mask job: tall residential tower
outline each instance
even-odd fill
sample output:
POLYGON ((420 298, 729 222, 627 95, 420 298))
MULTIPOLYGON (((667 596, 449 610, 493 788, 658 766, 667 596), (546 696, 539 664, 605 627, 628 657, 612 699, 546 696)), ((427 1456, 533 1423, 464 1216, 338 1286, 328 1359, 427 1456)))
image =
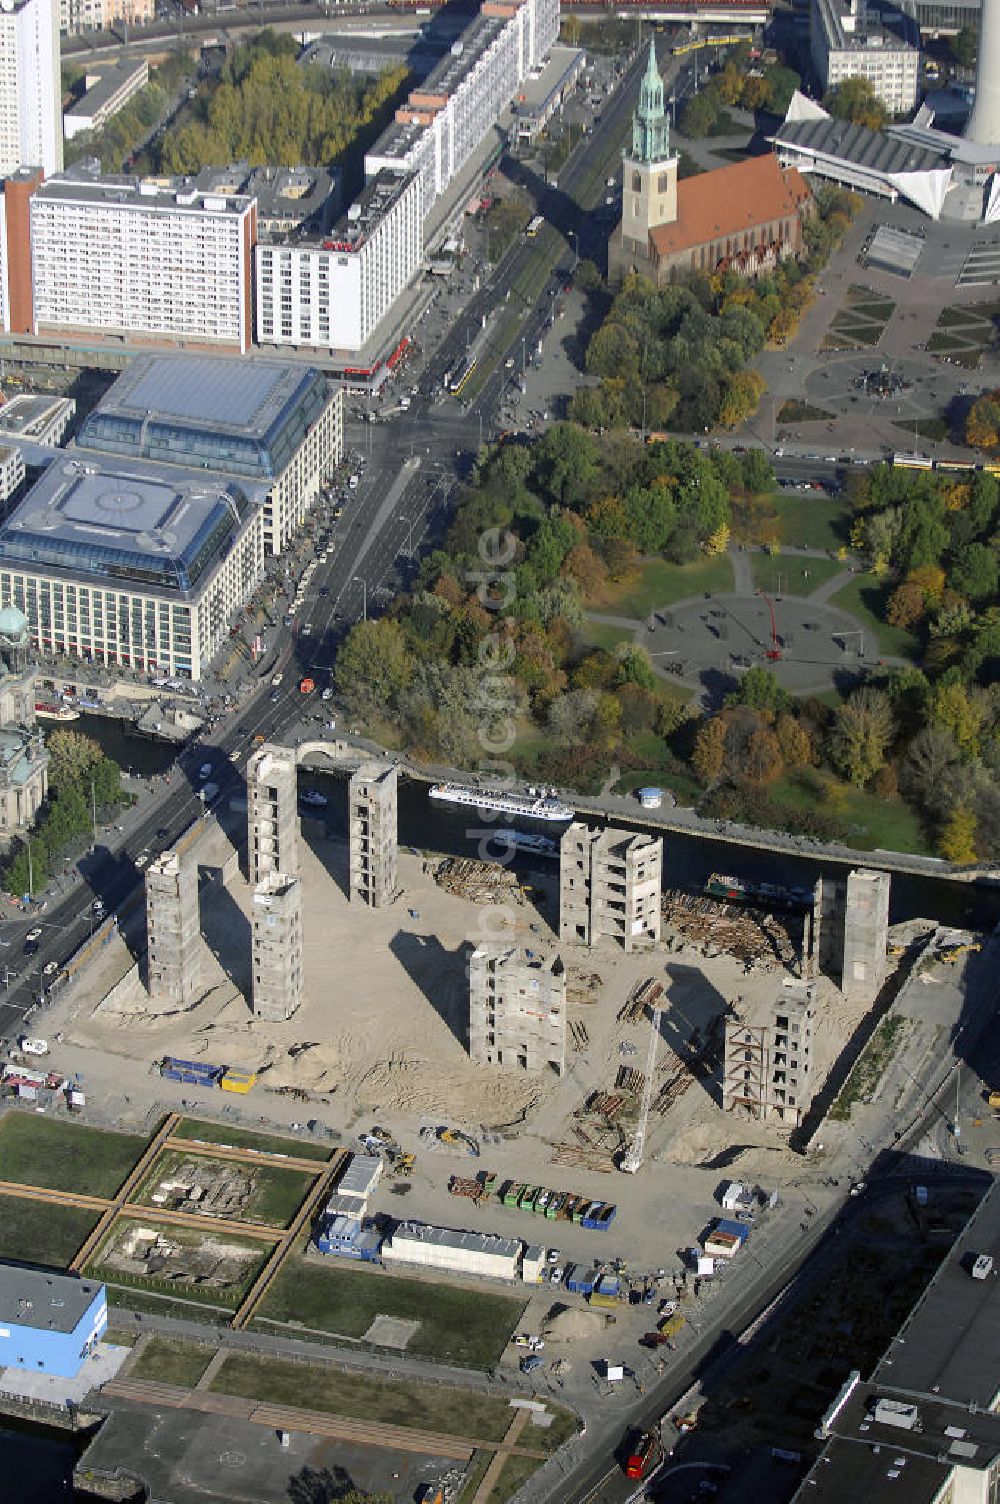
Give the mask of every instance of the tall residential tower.
POLYGON ((0 0, 0 179, 24 167, 41 167, 47 177, 63 169, 63 157, 58 0, 0 0))

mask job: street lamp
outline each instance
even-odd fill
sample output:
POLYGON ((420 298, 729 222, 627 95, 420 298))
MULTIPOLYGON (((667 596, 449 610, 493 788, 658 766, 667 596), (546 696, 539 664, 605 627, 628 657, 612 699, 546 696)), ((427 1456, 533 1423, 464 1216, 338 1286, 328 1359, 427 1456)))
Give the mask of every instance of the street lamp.
POLYGON ((354 576, 351 582, 361 583, 363 591, 363 620, 367 622, 367 587, 366 582, 362 577, 354 576))

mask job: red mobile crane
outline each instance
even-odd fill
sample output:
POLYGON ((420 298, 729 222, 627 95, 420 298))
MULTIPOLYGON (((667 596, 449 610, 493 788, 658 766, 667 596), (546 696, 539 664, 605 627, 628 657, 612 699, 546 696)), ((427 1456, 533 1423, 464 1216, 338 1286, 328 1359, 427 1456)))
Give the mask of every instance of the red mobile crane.
POLYGON ((771 647, 765 650, 765 657, 770 661, 782 660, 783 654, 777 632, 773 600, 762 591, 758 589, 756 595, 765 600, 769 608, 771 629, 771 647))

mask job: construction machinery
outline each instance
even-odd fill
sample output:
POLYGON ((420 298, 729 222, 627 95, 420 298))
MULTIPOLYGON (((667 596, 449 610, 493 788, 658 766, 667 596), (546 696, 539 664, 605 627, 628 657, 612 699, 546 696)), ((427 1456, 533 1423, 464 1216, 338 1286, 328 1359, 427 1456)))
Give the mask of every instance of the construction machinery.
POLYGON ((982 947, 979 941, 972 941, 946 945, 938 951, 936 959, 949 964, 956 964, 964 954, 981 952, 982 947))
POLYGON ((765 601, 768 607, 770 615, 771 641, 771 647, 765 650, 765 658, 770 661, 777 661, 782 659, 783 655, 781 643, 777 633, 774 606, 771 598, 758 588, 756 595, 765 601))
POLYGON ((642 1099, 635 1132, 632 1142, 624 1152, 619 1163, 619 1168, 626 1173, 633 1174, 637 1172, 643 1161, 648 1118, 652 1100, 662 1009, 653 1007, 651 1017, 651 1029, 642 1099))

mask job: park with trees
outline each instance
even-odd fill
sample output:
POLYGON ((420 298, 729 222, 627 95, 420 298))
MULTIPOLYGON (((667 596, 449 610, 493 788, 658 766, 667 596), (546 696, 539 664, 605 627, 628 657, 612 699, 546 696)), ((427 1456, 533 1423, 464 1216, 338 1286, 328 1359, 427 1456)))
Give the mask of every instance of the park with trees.
POLYGON ((611 628, 602 622, 704 594, 732 591, 731 546, 780 554, 783 520, 794 543, 812 501, 777 501, 771 464, 760 449, 741 454, 677 440, 644 444, 621 427, 599 435, 563 421, 536 439, 517 438, 482 452, 446 535, 384 617, 354 626, 340 650, 335 681, 344 706, 376 736, 424 761, 468 768, 489 764, 486 746, 524 775, 589 793, 612 782, 620 792, 654 780, 705 813, 850 844, 933 851, 959 864, 1000 858, 1000 503, 996 479, 981 471, 964 479, 882 466, 855 470, 834 514, 840 561, 856 569, 851 608, 877 639, 883 632, 894 650, 860 680, 847 674, 830 693, 793 698, 767 666, 747 668, 720 702, 699 707, 690 688, 659 669, 643 644, 642 626, 611 628))

